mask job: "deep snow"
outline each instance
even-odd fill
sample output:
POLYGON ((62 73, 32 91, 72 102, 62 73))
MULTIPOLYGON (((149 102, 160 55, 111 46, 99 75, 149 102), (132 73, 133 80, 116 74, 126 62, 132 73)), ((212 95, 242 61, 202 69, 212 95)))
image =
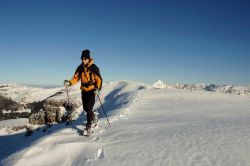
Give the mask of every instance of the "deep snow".
MULTIPOLYGON (((101 96, 105 108, 108 114, 112 127, 109 127, 103 114, 101 116, 98 127, 92 137, 88 138, 79 136, 78 132, 83 129, 81 122, 84 119, 82 115, 73 123, 73 129, 62 124, 55 124, 49 129, 50 133, 44 133, 40 130, 35 132, 31 137, 24 137, 24 130, 11 134, 7 134, 2 128, 0 138, 0 157, 2 165, 105 165, 109 166, 112 165, 137 165, 141 166, 150 165, 169 165, 173 166, 178 165, 188 166, 199 165, 223 165, 227 166, 244 165, 249 165, 250 147, 250 104, 248 96, 242 96, 220 93, 215 93, 203 91, 171 89, 153 89, 148 85, 124 81, 117 81, 105 85, 102 91, 101 96)), ((100 109, 100 105, 97 101, 95 107, 100 109)))

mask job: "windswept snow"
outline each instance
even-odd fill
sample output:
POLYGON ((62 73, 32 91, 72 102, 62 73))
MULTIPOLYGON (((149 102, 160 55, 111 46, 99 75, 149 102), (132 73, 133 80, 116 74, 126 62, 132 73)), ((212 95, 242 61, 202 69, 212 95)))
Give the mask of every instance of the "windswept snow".
MULTIPOLYGON (((62 124, 54 124, 45 134, 40 130, 35 132, 31 137, 25 137, 23 132, 11 134, 2 134, 0 137, 0 157, 2 165, 44 165, 48 166, 55 165, 97 165, 108 166, 113 165, 126 166, 131 165, 138 166, 153 165, 157 166, 161 165, 200 166, 211 166, 218 165, 222 166, 249 165, 250 147, 250 106, 249 97, 222 93, 214 93, 206 91, 195 91, 175 89, 154 89, 147 85, 125 81, 119 81, 105 84, 100 95, 106 111, 111 122, 112 127, 110 128, 103 113, 100 114, 99 127, 95 129, 95 133, 89 138, 81 136, 78 134, 82 129, 81 121, 85 120, 82 115, 72 123, 73 129, 62 124)), ((101 110, 100 103, 96 101, 95 109, 101 110)))

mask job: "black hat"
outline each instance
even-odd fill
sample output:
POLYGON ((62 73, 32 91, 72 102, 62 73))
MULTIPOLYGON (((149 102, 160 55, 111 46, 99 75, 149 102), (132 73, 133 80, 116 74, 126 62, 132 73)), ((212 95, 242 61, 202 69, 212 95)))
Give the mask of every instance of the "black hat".
POLYGON ((81 59, 86 58, 86 59, 90 59, 90 51, 87 49, 86 49, 82 51, 81 59))

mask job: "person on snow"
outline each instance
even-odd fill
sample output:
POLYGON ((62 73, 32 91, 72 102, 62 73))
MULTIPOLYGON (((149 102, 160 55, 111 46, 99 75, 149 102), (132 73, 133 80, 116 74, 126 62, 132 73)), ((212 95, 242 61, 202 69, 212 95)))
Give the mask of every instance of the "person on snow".
POLYGON ((72 79, 70 80, 65 80, 64 82, 65 86, 71 86, 75 84, 80 80, 81 80, 81 85, 80 89, 82 90, 82 100, 83 108, 87 113, 87 120, 86 131, 89 132, 91 131, 91 128, 94 121, 95 116, 93 110, 93 109, 95 102, 95 95, 97 95, 99 90, 101 89, 102 83, 102 78, 100 74, 99 68, 94 64, 94 59, 90 57, 90 51, 87 49, 82 51, 81 58, 82 62, 77 68, 72 79))

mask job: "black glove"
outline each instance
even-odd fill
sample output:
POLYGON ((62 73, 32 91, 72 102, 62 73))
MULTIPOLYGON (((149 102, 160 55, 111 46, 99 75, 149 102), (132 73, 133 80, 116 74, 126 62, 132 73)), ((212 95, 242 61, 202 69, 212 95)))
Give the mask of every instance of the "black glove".
POLYGON ((64 80, 64 86, 70 86, 71 84, 71 82, 67 80, 64 80))

